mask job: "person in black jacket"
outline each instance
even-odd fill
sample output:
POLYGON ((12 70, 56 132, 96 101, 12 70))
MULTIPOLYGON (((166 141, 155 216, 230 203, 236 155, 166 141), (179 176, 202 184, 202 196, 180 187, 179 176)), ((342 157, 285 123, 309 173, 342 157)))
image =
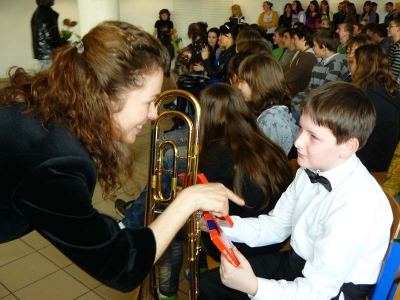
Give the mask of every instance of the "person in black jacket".
POLYGON ((387 172, 389 166, 400 137, 399 117, 400 107, 400 90, 395 78, 390 69, 388 59, 383 48, 379 45, 366 45, 356 49, 355 54, 351 68, 351 74, 353 79, 353 83, 364 89, 368 98, 373 102, 376 112, 376 121, 374 129, 369 137, 365 146, 356 153, 358 157, 365 166, 369 172, 387 172))
POLYGON ((67 43, 65 40, 60 37, 58 25, 58 18, 59 14, 50 7, 54 5, 54 0, 36 0, 38 7, 35 11, 32 17, 31 22, 32 37, 34 58, 38 60, 41 69, 47 69, 51 63, 51 53, 57 48, 67 43))
POLYGON ((166 49, 150 34, 128 23, 116 21, 107 21, 98 25, 87 33, 80 42, 65 45, 55 51, 52 66, 48 69, 32 75, 21 68, 12 68, 10 72, 10 82, 8 86, 0 90, 0 179, 2 186, 0 197, 0 243, 8 242, 36 230, 79 267, 101 282, 113 288, 126 292, 133 290, 139 285, 194 210, 211 210, 222 216, 228 213, 227 199, 237 199, 238 204, 245 204, 242 200, 221 184, 197 185, 183 190, 163 214, 148 227, 135 230, 124 228, 112 218, 97 212, 91 203, 96 182, 101 186, 104 195, 110 197, 121 186, 129 180, 133 180, 134 162, 124 149, 124 144, 133 144, 146 122, 158 118, 154 102, 161 92, 163 73, 168 67, 170 58, 166 49))
POLYGON ((214 65, 214 62, 210 58, 210 52, 208 47, 204 47, 201 53, 202 58, 204 67, 207 72, 208 76, 212 78, 220 78, 220 82, 227 83, 229 84, 229 79, 227 76, 227 65, 232 56, 236 53, 236 47, 235 43, 236 37, 239 31, 238 25, 232 22, 228 22, 221 26, 220 27, 220 33, 218 41, 219 46, 223 49, 219 57, 219 61, 218 65, 214 65))

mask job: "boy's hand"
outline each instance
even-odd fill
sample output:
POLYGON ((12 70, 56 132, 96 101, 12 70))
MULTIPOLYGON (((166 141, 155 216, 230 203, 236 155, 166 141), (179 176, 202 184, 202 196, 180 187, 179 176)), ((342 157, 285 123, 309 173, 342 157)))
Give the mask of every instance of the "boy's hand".
POLYGON ((220 275, 222 283, 228 287, 238 290, 251 295, 256 295, 258 288, 258 282, 257 278, 254 273, 251 266, 247 260, 239 251, 236 247, 233 247, 233 251, 236 257, 240 264, 238 267, 233 266, 222 254, 221 256, 220 275))

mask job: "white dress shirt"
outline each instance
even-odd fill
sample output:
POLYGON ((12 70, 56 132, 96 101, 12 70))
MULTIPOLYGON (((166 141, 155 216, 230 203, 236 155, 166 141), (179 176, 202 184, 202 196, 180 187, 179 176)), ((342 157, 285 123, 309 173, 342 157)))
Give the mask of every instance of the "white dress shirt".
POLYGON ((355 284, 374 284, 379 274, 382 261, 388 246, 392 216, 391 208, 386 197, 381 188, 354 154, 341 165, 330 171, 319 173, 330 181, 333 190, 329 192, 319 183, 312 184, 303 168, 299 169, 293 182, 279 200, 275 208, 267 215, 262 215, 257 218, 243 218, 233 216, 234 228, 223 228, 232 241, 245 243, 253 247, 267 245, 281 242, 291 235, 291 245, 294 251, 306 261, 303 271, 304 278, 298 278, 293 281, 273 280, 258 278, 258 292, 252 299, 330 299, 337 295, 343 283, 351 282, 355 284))

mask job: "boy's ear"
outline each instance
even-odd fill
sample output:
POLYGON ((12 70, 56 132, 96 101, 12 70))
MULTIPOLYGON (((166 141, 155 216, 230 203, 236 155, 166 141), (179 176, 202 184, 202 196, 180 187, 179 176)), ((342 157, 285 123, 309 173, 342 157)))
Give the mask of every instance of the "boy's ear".
POLYGON ((351 138, 344 142, 343 145, 342 151, 340 156, 343 158, 347 158, 349 157, 357 151, 359 147, 359 142, 357 138, 351 138))

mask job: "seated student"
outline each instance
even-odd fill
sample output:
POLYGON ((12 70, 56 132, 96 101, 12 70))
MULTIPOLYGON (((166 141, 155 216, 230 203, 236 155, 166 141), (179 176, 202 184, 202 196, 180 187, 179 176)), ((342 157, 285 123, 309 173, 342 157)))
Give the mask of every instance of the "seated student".
POLYGON ((284 73, 284 78, 290 90, 292 96, 293 96, 302 91, 307 87, 310 81, 311 77, 311 73, 313 68, 317 63, 317 58, 316 58, 312 48, 313 46, 313 34, 311 30, 307 27, 303 25, 293 30, 293 37, 295 48, 298 52, 298 53, 293 59, 289 70, 284 73))
POLYGON ((284 38, 283 43, 284 41, 285 50, 279 62, 282 68, 283 72, 285 72, 289 70, 294 57, 298 51, 295 47, 294 38, 294 30, 290 28, 291 29, 286 29, 284 34, 284 38))
POLYGON ((353 25, 354 31, 353 35, 355 36, 366 32, 365 27, 366 26, 361 23, 357 23, 353 25))
MULTIPOLYGON (((201 122, 200 137, 201 146, 199 172, 204 173, 209 182, 220 182, 245 199, 245 206, 230 206, 229 213, 243 217, 254 217, 267 213, 275 207, 276 202, 292 180, 291 169, 286 156, 282 148, 267 137, 259 127, 253 116, 252 110, 248 107, 237 89, 228 85, 216 84, 205 89, 201 95, 201 103, 203 111, 201 122), (259 168, 260 164, 264 168, 259 168)), ((235 244, 246 256, 278 251, 283 247, 284 243, 262 247, 251 248, 244 244, 235 244)), ((210 237, 207 233, 202 235, 202 240, 207 249, 207 253, 219 262, 220 253, 211 241, 210 237)))
POLYGON ((351 70, 354 60, 354 56, 356 49, 357 49, 362 46, 368 45, 372 45, 375 43, 374 42, 370 37, 365 34, 362 34, 354 36, 347 41, 346 46, 347 50, 346 55, 347 62, 350 69, 351 70))
POLYGON ((320 28, 330 29, 334 29, 334 25, 333 22, 328 19, 323 19, 322 21, 321 19, 320 28))
POLYGON ((388 52, 389 64, 390 62, 391 69, 395 77, 398 77, 400 74, 400 25, 400 19, 395 19, 393 20, 392 20, 387 28, 388 32, 388 36, 392 38, 393 42, 389 48, 388 52))
POLYGON ((382 25, 388 26, 390 22, 398 17, 398 12, 394 7, 393 2, 389 2, 387 3, 386 4, 386 10, 387 14, 384 19, 384 24, 382 25))
POLYGON ((287 28, 291 28, 292 26, 293 19, 292 14, 293 16, 292 4, 288 3, 286 5, 285 3, 283 14, 279 17, 278 26, 281 26, 287 28))
POLYGON ((346 56, 341 54, 335 53, 339 43, 339 35, 332 30, 321 30, 313 35, 313 42, 314 46, 313 49, 316 57, 322 58, 322 61, 316 64, 313 68, 310 81, 308 87, 303 91, 298 93, 292 100, 292 105, 294 112, 292 113, 295 119, 298 116, 299 106, 304 97, 313 89, 326 83, 332 81, 344 81, 351 82, 351 77, 346 58, 346 56))
POLYGON ((280 27, 282 26, 278 27, 274 30, 273 43, 274 44, 276 48, 274 48, 273 53, 274 58, 279 62, 285 50, 283 39, 284 39, 284 33, 286 29, 285 27, 280 27))
POLYGON ((387 30, 387 26, 383 24, 378 24, 380 25, 377 25, 373 28, 371 37, 373 41, 381 46, 382 46, 385 51, 386 54, 388 54, 389 49, 393 41, 392 37, 387 37, 388 32, 387 30))
POLYGON ((362 148, 374 126, 375 118, 375 108, 361 89, 351 84, 340 82, 331 82, 313 90, 300 105, 301 118, 300 118, 301 130, 295 143, 298 153, 298 163, 300 167, 293 182, 279 200, 274 209, 267 215, 261 215, 257 218, 243 218, 232 216, 234 224, 233 228, 224 228, 225 233, 232 241, 245 243, 251 246, 267 245, 281 241, 291 235, 291 244, 292 250, 288 251, 251 257, 247 260, 237 249, 233 248, 234 253, 241 264, 237 267, 232 266, 225 258, 221 258, 221 267, 203 273, 200 277, 200 299, 311 299, 347 299, 347 295, 352 295, 351 299, 363 299, 373 291, 388 246, 391 225, 393 218, 391 208, 380 186, 355 155, 357 149, 362 148))
POLYGON ((252 110, 258 124, 267 136, 283 148, 286 154, 288 154, 293 145, 295 139, 298 132, 298 128, 290 112, 290 94, 288 89, 285 84, 282 70, 279 65, 272 56, 263 54, 254 54, 244 59, 239 68, 239 82, 238 87, 248 105, 252 110))
POLYGON ((223 50, 219 57, 219 63, 216 67, 214 64, 214 61, 211 61, 208 47, 204 47, 202 50, 201 55, 203 62, 204 69, 206 70, 209 77, 216 78, 220 78, 220 82, 229 83, 229 80, 226 75, 226 68, 229 61, 232 56, 236 53, 236 49, 235 40, 238 33, 238 25, 230 22, 228 22, 219 27, 220 35, 218 40, 218 44, 223 50))
POLYGON ((400 129, 399 124, 400 98, 400 89, 395 78, 391 72, 388 60, 383 48, 378 45, 367 45, 358 48, 355 52, 354 60, 351 69, 354 84, 361 87, 366 93, 367 97, 371 100, 375 107, 376 113, 376 121, 375 126, 365 146, 356 153, 369 172, 386 172, 388 168, 399 140, 400 129))
POLYGON ((340 39, 340 43, 337 48, 336 52, 340 54, 346 54, 346 43, 354 34, 354 28, 351 24, 347 23, 341 23, 336 31, 338 34, 340 39))

